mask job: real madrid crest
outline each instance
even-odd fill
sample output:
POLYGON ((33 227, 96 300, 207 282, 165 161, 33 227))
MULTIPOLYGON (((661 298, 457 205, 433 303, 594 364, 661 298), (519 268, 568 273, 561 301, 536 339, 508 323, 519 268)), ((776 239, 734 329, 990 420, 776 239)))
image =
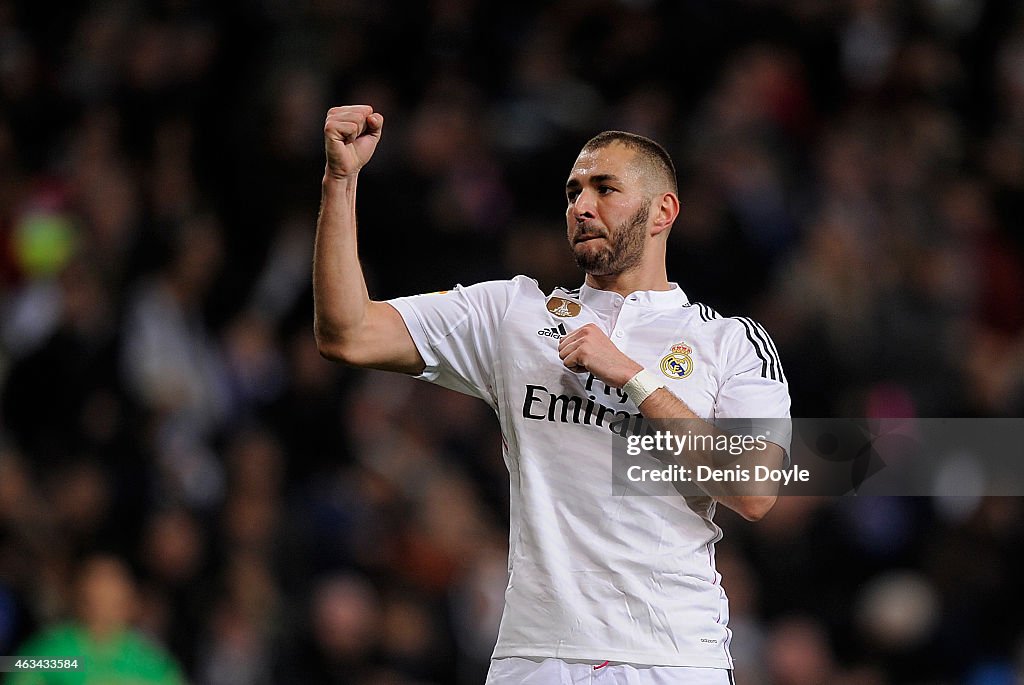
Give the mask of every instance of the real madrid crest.
POLYGON ((691 356, 692 348, 682 341, 672 346, 669 353, 660 360, 660 367, 663 373, 670 378, 681 379, 686 378, 692 372, 694 363, 691 356))
POLYGON ((551 297, 547 302, 546 308, 550 313, 562 318, 571 318, 579 315, 581 311, 581 304, 559 297, 551 297))

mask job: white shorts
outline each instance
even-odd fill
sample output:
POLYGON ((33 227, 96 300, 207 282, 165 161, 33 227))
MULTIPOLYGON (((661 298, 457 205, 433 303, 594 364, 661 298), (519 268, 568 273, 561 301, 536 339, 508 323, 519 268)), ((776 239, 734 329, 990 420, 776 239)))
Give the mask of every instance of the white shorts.
POLYGON ((535 659, 510 657, 492 659, 485 685, 734 685, 731 670, 712 668, 665 666, 646 666, 631 664, 555 659, 557 658, 535 659))

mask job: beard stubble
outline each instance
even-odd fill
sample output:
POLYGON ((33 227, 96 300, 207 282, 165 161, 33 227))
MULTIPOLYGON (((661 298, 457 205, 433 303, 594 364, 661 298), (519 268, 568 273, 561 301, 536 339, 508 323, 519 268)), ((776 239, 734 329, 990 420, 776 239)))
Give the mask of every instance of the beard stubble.
POLYGON ((620 274, 633 268, 640 262, 643 251, 646 224, 649 217, 649 208, 645 203, 627 220, 621 224, 606 237, 608 247, 599 251, 578 251, 573 248, 573 256, 578 266, 587 273, 596 276, 606 276, 620 274))

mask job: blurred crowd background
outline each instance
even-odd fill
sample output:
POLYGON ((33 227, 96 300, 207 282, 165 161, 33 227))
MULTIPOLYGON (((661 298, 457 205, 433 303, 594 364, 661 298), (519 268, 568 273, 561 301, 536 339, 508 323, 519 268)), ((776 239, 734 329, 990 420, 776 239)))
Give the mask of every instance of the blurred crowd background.
MULTIPOLYGON (((383 141, 360 183, 361 250, 372 295, 379 299, 527 272, 547 287, 580 283, 564 242, 564 180, 582 142, 606 127, 636 131, 662 141, 678 164, 683 209, 670 240, 669 273, 691 297, 726 314, 753 315, 773 334, 791 385, 794 416, 1022 416, 1024 398, 1024 7, 1011 0, 618 0, 369 2, 365 0, 263 0, 206 4, 184 0, 59 3, 0 0, 0 654, 17 654, 28 639, 59 642, 53 630, 80 630, 102 654, 104 637, 126 628, 163 660, 161 681, 216 685, 291 683, 480 684, 493 643, 506 579, 508 488, 496 422, 482 403, 405 378, 342 368, 319 359, 312 336, 310 265, 323 166, 322 125, 328 106, 369 102, 386 117, 383 141)), ((731 602, 737 681, 744 685, 1024 683, 1024 505, 1018 498, 784 498, 764 521, 751 525, 722 510, 718 561, 731 602)))

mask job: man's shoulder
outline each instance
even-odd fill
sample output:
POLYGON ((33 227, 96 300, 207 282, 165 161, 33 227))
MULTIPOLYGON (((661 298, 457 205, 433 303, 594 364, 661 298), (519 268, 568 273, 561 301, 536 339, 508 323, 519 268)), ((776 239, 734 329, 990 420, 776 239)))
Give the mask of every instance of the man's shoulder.
POLYGON ((465 286, 460 284, 455 286, 452 290, 475 290, 497 292, 541 292, 538 282, 533 278, 523 275, 517 275, 511 278, 481 281, 465 286))
POLYGON ((521 291, 529 291, 533 290, 540 292, 536 281, 528 277, 519 275, 509 279, 500 279, 481 281, 466 285, 458 283, 446 289, 428 292, 424 292, 392 298, 386 301, 394 304, 404 302, 415 304, 420 302, 431 301, 441 302, 445 300, 444 296, 461 295, 472 300, 483 298, 488 299, 505 299, 521 291))
POLYGON ((685 304, 683 309, 689 312, 699 324, 709 330, 729 335, 743 335, 746 330, 756 329, 764 333, 764 327, 756 320, 750 317, 742 315, 722 315, 712 306, 696 301, 685 304))
POLYGON ((479 282, 469 286, 457 286, 458 289, 462 289, 470 299, 483 301, 498 310, 505 311, 515 303, 523 300, 540 299, 544 297, 536 280, 524 275, 517 275, 509 279, 485 281, 479 282))
POLYGON ((738 317, 722 315, 710 305, 697 301, 691 301, 682 306, 683 315, 689 317, 688 324, 698 330, 704 335, 721 340, 737 333, 741 327, 738 317))
POLYGON ((723 357, 723 364, 742 363, 751 363, 760 364, 763 368, 763 375, 778 380, 786 380, 782 372, 778 349, 765 327, 755 319, 745 316, 724 316, 708 305, 694 301, 685 307, 695 313, 694 321, 699 322, 701 332, 715 341, 715 347, 723 357))
POLYGON ((721 314, 709 305, 695 301, 687 304, 682 308, 692 316, 692 323, 703 335, 713 339, 722 351, 733 350, 737 348, 741 351, 747 347, 774 350, 774 344, 768 332, 762 324, 751 317, 740 315, 727 316, 721 314))

